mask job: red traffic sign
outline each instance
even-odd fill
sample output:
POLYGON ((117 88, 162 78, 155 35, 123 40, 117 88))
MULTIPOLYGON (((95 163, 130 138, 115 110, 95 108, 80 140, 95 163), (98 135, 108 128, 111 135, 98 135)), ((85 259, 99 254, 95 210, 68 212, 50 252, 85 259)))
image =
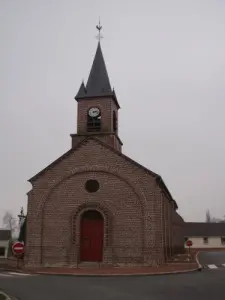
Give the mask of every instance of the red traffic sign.
POLYGON ((21 242, 18 241, 14 243, 12 247, 12 248, 14 255, 22 255, 24 252, 24 244, 21 242))
POLYGON ((189 239, 186 243, 186 246, 191 247, 193 244, 194 243, 190 240, 189 239))

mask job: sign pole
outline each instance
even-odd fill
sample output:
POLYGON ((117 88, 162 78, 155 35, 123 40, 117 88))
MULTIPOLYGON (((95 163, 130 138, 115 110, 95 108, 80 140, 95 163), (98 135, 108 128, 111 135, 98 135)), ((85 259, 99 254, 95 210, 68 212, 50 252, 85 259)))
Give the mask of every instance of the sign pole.
POLYGON ((13 254, 16 258, 16 262, 17 268, 18 270, 20 266, 20 262, 24 255, 24 243, 18 241, 14 243, 12 247, 13 254))
POLYGON ((189 239, 186 243, 186 245, 188 248, 188 253, 189 261, 191 261, 191 247, 193 244, 194 243, 190 240, 189 239))

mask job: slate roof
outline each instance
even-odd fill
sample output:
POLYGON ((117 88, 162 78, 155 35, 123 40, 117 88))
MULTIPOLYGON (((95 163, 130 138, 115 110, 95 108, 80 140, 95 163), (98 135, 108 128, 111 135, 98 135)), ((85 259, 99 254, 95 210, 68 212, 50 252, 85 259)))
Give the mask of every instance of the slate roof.
POLYGON ((5 241, 10 240, 11 236, 11 231, 7 229, 0 229, 0 241, 5 241))
POLYGON ((83 145, 87 143, 88 140, 93 140, 100 144, 100 145, 105 147, 112 151, 116 154, 131 162, 132 163, 146 171, 149 174, 154 177, 157 183, 169 200, 174 202, 175 208, 176 209, 178 209, 178 206, 176 202, 172 197, 161 176, 153 172, 124 154, 107 144, 96 138, 92 136, 89 136, 83 140, 79 143, 78 143, 76 147, 72 148, 50 164, 45 168, 27 181, 31 183, 44 173, 46 171, 51 168, 59 162, 61 161, 71 153, 79 148, 83 145))
POLYGON ((75 98, 78 101, 85 98, 90 98, 103 97, 112 96, 116 103, 119 109, 119 106, 115 92, 111 87, 104 59, 102 52, 101 45, 99 41, 98 44, 96 52, 91 69, 88 80, 86 86, 85 86, 83 81, 75 98))
POLYGON ((87 83, 86 87, 88 96, 98 96, 102 94, 110 94, 112 91, 107 71, 106 67, 101 48, 100 42, 99 41, 97 48, 95 56, 90 73, 87 83))
POLYGON ((187 237, 200 237, 219 236, 224 236, 225 238, 225 223, 213 223, 193 222, 186 222, 185 224, 184 231, 184 235, 187 237))
POLYGON ((75 99, 84 98, 85 98, 86 94, 86 89, 84 83, 85 82, 82 82, 78 92, 75 98, 75 99))

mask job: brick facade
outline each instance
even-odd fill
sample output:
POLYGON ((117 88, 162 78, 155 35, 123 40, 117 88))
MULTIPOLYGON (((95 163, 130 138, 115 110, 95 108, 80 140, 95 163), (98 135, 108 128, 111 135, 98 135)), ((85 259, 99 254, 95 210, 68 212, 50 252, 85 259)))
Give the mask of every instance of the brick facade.
POLYGON ((26 259, 29 265, 76 265, 79 259, 79 229, 80 215, 83 210, 95 207, 101 211, 104 216, 106 228, 104 242, 104 264, 112 264, 135 263, 151 265, 163 263, 165 258, 165 228, 169 232, 164 216, 162 207, 164 202, 168 202, 167 207, 171 206, 156 183, 154 177, 148 174, 143 170, 125 159, 122 155, 114 152, 95 139, 89 138, 79 145, 79 148, 73 149, 60 161, 47 170, 32 182, 33 188, 28 195, 28 203, 26 259), (98 192, 91 194, 86 191, 84 186, 87 179, 98 179, 101 188, 98 192))
POLYGON ((184 235, 185 223, 183 219, 177 212, 173 210, 172 213, 172 228, 173 236, 172 240, 173 246, 173 254, 182 253, 185 251, 184 246, 184 235))
MULTIPOLYGON (((121 153, 122 143, 118 136, 118 130, 113 129, 113 113, 118 118, 118 103, 113 93, 113 97, 85 97, 78 101, 77 134, 72 134, 72 146, 69 151, 31 179, 32 189, 28 194, 27 235, 25 262, 26 267, 54 266, 61 266, 78 267, 80 263, 80 227, 82 214, 88 210, 96 210, 100 212, 104 220, 103 257, 101 264, 117 266, 126 265, 144 265, 153 266, 163 264, 180 245, 180 231, 182 221, 175 210, 174 201, 158 174, 153 173, 121 153), (89 108, 94 106, 100 108, 102 125, 101 132, 87 133, 87 115, 89 108), (90 179, 98 180, 100 187, 96 193, 89 193, 85 188, 85 182, 90 179)), ((78 95, 87 92, 82 84, 78 95)))

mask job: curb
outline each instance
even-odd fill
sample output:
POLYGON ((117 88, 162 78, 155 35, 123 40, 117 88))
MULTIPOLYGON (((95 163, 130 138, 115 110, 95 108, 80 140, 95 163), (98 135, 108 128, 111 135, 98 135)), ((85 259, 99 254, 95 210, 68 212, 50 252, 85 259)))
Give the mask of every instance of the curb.
MULTIPOLYGON (((34 272, 27 270, 26 274, 34 275, 38 275, 62 276, 81 277, 130 277, 134 276, 132 277, 138 276, 136 277, 145 276, 151 276, 168 275, 172 275, 189 273, 193 272, 200 271, 202 270, 202 266, 197 268, 185 270, 175 271, 168 272, 148 273, 128 273, 120 274, 122 273, 106 274, 95 274, 85 273, 81 274, 75 273, 63 273, 43 272, 34 272)), ((19 273, 24 273, 24 272, 19 270, 5 269, 0 269, 0 271, 10 272, 19 273)))
POLYGON ((199 268, 194 268, 196 269, 185 270, 168 272, 150 273, 128 273, 122 274, 118 273, 112 274, 75 274, 69 273, 71 274, 65 273, 60 273, 62 274, 57 273, 41 272, 36 272, 35 274, 43 275, 48 276, 48 275, 53 276, 62 276, 81 277, 129 277, 152 276, 169 275, 173 275, 189 273, 199 271, 199 268))
POLYGON ((196 254, 195 258, 198 265, 198 269, 200 272, 203 268, 204 267, 200 264, 199 259, 198 257, 201 252, 202 251, 198 251, 196 254))
POLYGON ((1 295, 5 296, 6 300, 11 300, 12 298, 8 295, 2 291, 0 291, 0 295, 1 295))
POLYGON ((199 261, 198 257, 201 251, 198 251, 195 256, 196 264, 197 262, 198 267, 196 268, 185 270, 173 271, 169 272, 145 273, 128 273, 120 274, 122 273, 106 274, 97 274, 91 273, 93 274, 87 273, 80 274, 76 273, 64 273, 44 272, 46 271, 41 272, 37 272, 29 270, 22 270, 14 269, 0 268, 0 271, 12 272, 17 273, 22 273, 27 272, 25 273, 33 275, 37 274, 40 275, 61 276, 83 277, 130 277, 134 276, 132 277, 138 276, 136 277, 145 276, 152 276, 169 275, 173 275, 189 273, 199 271, 201 271, 203 268, 199 261))
POLYGON ((25 273, 23 272, 25 271, 16 269, 4 268, 0 268, 0 273, 1 271, 8 272, 21 273, 25 273))

